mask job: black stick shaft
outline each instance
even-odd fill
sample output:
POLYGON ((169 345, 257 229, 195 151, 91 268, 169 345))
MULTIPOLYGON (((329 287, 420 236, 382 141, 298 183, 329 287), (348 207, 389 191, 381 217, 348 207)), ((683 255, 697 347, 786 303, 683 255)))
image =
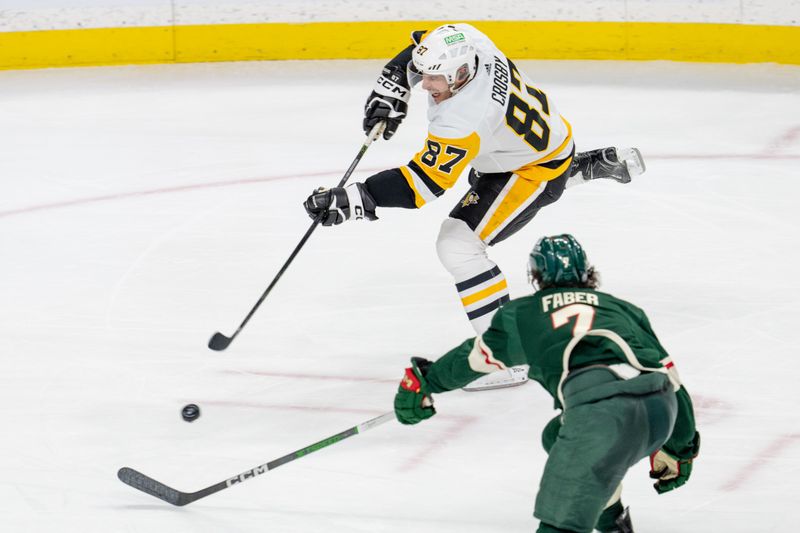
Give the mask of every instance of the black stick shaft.
MULTIPOLYGON (((291 254, 272 281, 231 337, 227 337, 218 332, 213 335, 209 341, 208 346, 211 350, 220 351, 225 350, 241 331, 263 302, 280 279, 284 273, 320 223, 323 214, 321 213, 313 222, 291 254)), ((337 187, 343 187, 357 166, 370 145, 382 132, 385 125, 381 121, 372 128, 357 155, 337 185, 337 187)))
POLYGON ((176 506, 184 506, 197 500, 258 476, 285 464, 337 443, 352 436, 357 435, 395 418, 393 411, 374 418, 279 458, 257 466, 240 474, 195 492, 187 493, 176 490, 141 473, 134 469, 123 467, 118 472, 118 478, 123 482, 141 491, 156 497, 176 506))

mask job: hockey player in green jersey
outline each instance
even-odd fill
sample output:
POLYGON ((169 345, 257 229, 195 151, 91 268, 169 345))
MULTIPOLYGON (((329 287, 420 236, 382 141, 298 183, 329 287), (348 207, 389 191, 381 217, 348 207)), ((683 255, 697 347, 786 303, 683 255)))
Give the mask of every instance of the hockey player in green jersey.
POLYGON ((406 371, 395 398, 395 412, 400 423, 415 424, 436 414, 430 395, 460 388, 486 373, 516 365, 529 364, 529 376, 548 391, 562 413, 547 424, 541 438, 548 455, 535 504, 534 516, 541 521, 537 532, 590 532, 595 528, 604 533, 633 531, 628 510, 621 504, 621 482, 628 469, 642 458, 650 456, 651 473, 658 494, 680 487, 689 479, 693 460, 699 452, 700 438, 695 426, 692 402, 664 348, 660 344, 644 312, 632 304, 597 290, 598 277, 578 242, 570 235, 540 238, 529 257, 529 277, 537 291, 532 295, 510 301, 498 310, 486 332, 459 345, 434 362, 415 357, 406 371))

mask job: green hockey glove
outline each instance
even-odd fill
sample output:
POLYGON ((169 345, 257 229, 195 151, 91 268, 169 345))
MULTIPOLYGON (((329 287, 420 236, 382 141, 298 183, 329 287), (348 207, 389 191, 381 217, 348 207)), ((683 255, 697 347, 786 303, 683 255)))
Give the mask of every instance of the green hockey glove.
POLYGON ((427 370, 432 363, 424 358, 415 357, 411 359, 412 366, 405 369, 405 374, 399 386, 394 402, 394 408, 397 420, 403 424, 412 425, 431 417, 436 414, 425 377, 427 370))
POLYGON ((683 485, 688 481, 691 473, 693 460, 697 455, 699 448, 700 438, 699 433, 695 433, 691 455, 685 458, 681 458, 663 449, 663 448, 650 455, 650 477, 658 480, 654 485, 655 490, 660 494, 670 491, 683 485))

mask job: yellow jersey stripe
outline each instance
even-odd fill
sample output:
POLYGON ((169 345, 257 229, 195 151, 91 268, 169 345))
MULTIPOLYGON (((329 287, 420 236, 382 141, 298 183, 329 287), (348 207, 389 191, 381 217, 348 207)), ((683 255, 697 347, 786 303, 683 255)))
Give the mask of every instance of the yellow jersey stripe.
POLYGON ((481 240, 485 241, 499 226, 510 219, 520 206, 529 201, 531 202, 543 191, 546 186, 544 180, 516 179, 503 198, 499 207, 491 216, 488 222, 481 231, 479 236, 481 240))

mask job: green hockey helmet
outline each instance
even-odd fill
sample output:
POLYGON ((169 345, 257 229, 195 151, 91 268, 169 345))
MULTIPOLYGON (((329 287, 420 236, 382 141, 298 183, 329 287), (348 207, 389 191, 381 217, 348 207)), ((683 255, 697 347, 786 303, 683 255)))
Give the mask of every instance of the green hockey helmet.
POLYGON ((539 288, 583 286, 589 279, 592 268, 582 247, 572 235, 564 234, 556 236, 543 237, 538 240, 529 256, 528 271, 530 282, 539 288))

